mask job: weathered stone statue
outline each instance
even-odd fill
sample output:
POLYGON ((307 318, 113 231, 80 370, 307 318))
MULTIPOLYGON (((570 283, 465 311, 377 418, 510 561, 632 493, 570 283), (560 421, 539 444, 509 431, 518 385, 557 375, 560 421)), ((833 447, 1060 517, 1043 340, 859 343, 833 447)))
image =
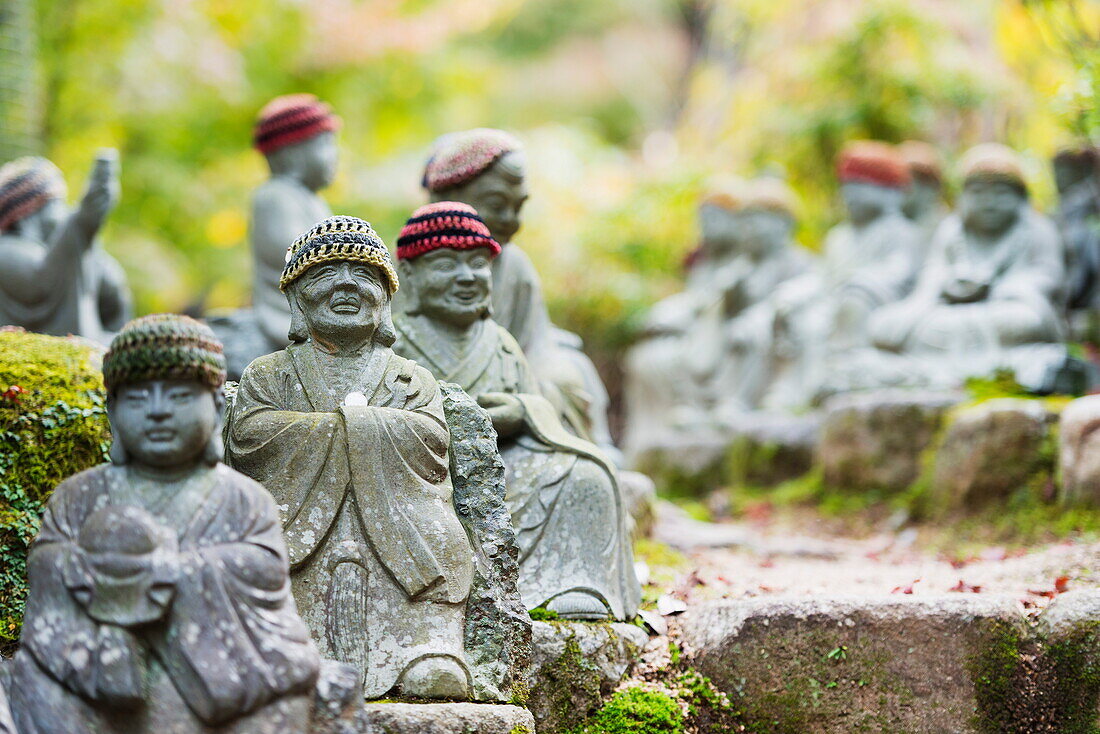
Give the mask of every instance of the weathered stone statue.
POLYGON ((1075 149, 1063 149, 1054 156, 1053 166, 1059 198, 1057 223, 1065 243, 1070 267, 1068 274, 1068 303, 1071 309, 1094 311, 1100 306, 1100 153, 1092 145, 1075 149))
POLYGON ((8 691, 17 730, 22 734, 164 734, 305 732, 309 726, 320 660, 291 598, 286 548, 272 497, 257 483, 219 463, 221 453, 220 422, 225 365, 220 346, 208 328, 183 316, 155 315, 127 324, 113 341, 102 362, 112 431, 111 462, 64 480, 51 497, 27 563, 30 588, 21 646, 8 691))
POLYGON ((898 152, 908 167, 911 182, 906 192, 903 208, 904 214, 920 228, 922 245, 929 242, 936 228, 947 213, 943 198, 943 174, 941 158, 936 148, 928 142, 911 140, 898 145, 898 152))
POLYGON ((54 335, 79 335, 104 344, 130 318, 130 293, 121 266, 95 242, 98 231, 118 198, 118 167, 116 151, 104 149, 97 158, 86 191, 75 210, 70 211, 65 202, 66 188, 61 172, 47 159, 30 157, 15 160, 0 168, 0 325, 16 325, 35 332, 54 335))
POLYGON ((506 132, 490 129, 475 129, 443 136, 435 144, 422 181, 432 201, 452 200, 474 206, 504 250, 493 262, 493 316, 513 335, 530 360, 543 393, 562 415, 567 429, 596 443, 614 458, 619 451, 613 446, 607 423, 607 392, 590 360, 581 352, 579 338, 552 325, 542 294, 539 276, 524 250, 510 244, 521 223, 520 212, 527 199, 526 160, 521 142, 506 132))
POLYGON ((933 385, 951 386, 970 376, 987 374, 999 367, 1014 368, 1021 383, 1030 386, 1042 377, 1044 365, 1065 355, 1060 343, 1067 333, 1061 313, 1065 290, 1064 250, 1054 224, 1029 205, 1025 180, 1016 153, 999 144, 984 144, 971 149, 960 162, 964 181, 958 211, 944 221, 937 231, 929 258, 915 290, 908 298, 873 315, 870 327, 875 347, 906 356, 904 371, 920 373, 933 385))
POLYGON ((713 186, 701 203, 699 219, 703 242, 692 265, 684 291, 659 302, 649 315, 644 341, 633 349, 627 359, 627 402, 629 418, 626 439, 627 452, 633 459, 650 447, 672 447, 684 439, 694 442, 696 430, 715 427, 715 408, 749 400, 764 377, 766 349, 759 347, 771 338, 771 323, 752 316, 780 284, 807 270, 807 259, 791 241, 795 221, 793 195, 780 179, 762 178, 753 181, 713 186), (757 338, 746 338, 746 327, 760 320, 757 338))
POLYGON ((457 202, 438 202, 418 209, 403 228, 397 250, 408 292, 406 310, 397 322, 399 338, 395 350, 429 368, 439 379, 459 384, 490 413, 506 469, 507 498, 520 550, 520 591, 529 609, 544 605, 568 619, 595 620, 633 617, 639 601, 639 586, 634 574, 623 503, 613 465, 593 444, 578 438, 563 428, 557 411, 542 397, 520 346, 508 331, 491 319, 492 261, 502 251, 473 207, 457 202))
POLYGON ((366 697, 375 699, 390 691, 421 698, 466 698, 470 693, 470 675, 463 648, 464 615, 474 573, 472 548, 452 506, 452 486, 448 471, 449 433, 438 383, 427 370, 393 353, 394 334, 389 305, 399 283, 383 242, 363 220, 338 216, 324 220, 292 242, 280 282, 291 307, 290 346, 253 362, 244 372, 230 415, 227 452, 229 463, 269 487, 281 508, 298 608, 325 656, 353 664, 364 672, 366 697))
POLYGON ((230 316, 211 319, 211 324, 225 340, 230 378, 235 380, 253 359, 286 347, 291 318, 286 298, 279 288, 287 248, 299 234, 332 214, 330 208, 317 192, 329 186, 335 178, 338 152, 336 134, 341 122, 326 105, 311 94, 292 94, 275 98, 261 110, 254 129, 253 145, 266 159, 272 176, 253 193, 249 232, 253 263, 252 290, 252 309, 235 312, 230 316))

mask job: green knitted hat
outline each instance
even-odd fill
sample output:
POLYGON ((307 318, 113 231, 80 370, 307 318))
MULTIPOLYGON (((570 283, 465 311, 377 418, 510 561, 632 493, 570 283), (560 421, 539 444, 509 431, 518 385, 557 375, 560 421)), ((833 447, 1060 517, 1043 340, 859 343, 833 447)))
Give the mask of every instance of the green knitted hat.
POLYGON ((103 359, 104 384, 110 393, 124 384, 157 379, 186 379, 195 380, 215 390, 224 384, 226 377, 226 364, 222 345, 208 326, 187 316, 172 314, 156 314, 139 318, 127 323, 112 341, 103 359))

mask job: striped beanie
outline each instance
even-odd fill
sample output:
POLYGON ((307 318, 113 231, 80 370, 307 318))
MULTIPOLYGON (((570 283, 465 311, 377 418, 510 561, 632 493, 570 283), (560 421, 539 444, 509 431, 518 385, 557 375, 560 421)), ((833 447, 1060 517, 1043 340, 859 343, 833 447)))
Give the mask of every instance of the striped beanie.
POLYGON ((16 223, 36 212, 53 199, 65 199, 67 191, 66 185, 61 171, 49 160, 39 157, 21 157, 0 167, 0 232, 7 231, 16 223))
POLYGON ((985 143, 973 147, 964 154, 960 162, 960 171, 965 182, 974 179, 999 180, 1012 184, 1022 192, 1026 194, 1027 188, 1022 165, 1018 154, 1009 147, 996 143, 985 143))
POLYGON ((280 289, 285 291, 289 285, 311 267, 320 263, 343 261, 364 263, 376 266, 385 276, 388 294, 392 296, 399 288, 399 281, 385 244, 366 221, 350 216, 332 216, 320 222, 296 239, 287 252, 285 265, 280 281, 280 289))
POLYGON ((401 231, 397 243, 397 259, 402 260, 413 259, 434 250, 444 248, 456 249, 489 248, 494 259, 501 251, 501 247, 492 237, 488 228, 472 206, 459 202, 443 201, 426 205, 415 210, 401 231))
POLYGON ((311 94, 292 94, 278 97, 269 102, 261 111, 254 128, 253 141, 254 147, 265 155, 285 146, 305 141, 327 131, 334 131, 340 128, 340 118, 332 113, 330 107, 311 94))
POLYGON ((156 379, 184 379, 197 381, 214 390, 222 387, 226 378, 226 363, 222 345, 209 327, 187 316, 174 314, 154 314, 128 322, 114 338, 103 358, 103 375, 106 388, 110 392, 125 384, 156 379))
POLYGON ((438 138, 433 147, 433 153, 426 165, 421 186, 431 192, 439 192, 466 183, 484 171, 497 160, 508 153, 524 149, 522 143, 514 136, 502 130, 487 128, 479 128, 445 135, 438 138))
POLYGON ((880 141, 861 140, 852 142, 845 146, 838 159, 837 171, 840 182, 860 182, 901 189, 906 188, 910 183, 910 175, 908 167, 894 146, 880 141))

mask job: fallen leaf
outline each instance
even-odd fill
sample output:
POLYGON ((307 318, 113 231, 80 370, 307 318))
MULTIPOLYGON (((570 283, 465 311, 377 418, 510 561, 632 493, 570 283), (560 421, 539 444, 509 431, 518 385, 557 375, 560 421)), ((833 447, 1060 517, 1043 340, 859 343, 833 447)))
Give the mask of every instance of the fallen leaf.
POLYGON ((1068 586, 1069 576, 1060 576, 1056 578, 1054 586, 1055 586, 1055 591, 1060 594, 1064 593, 1068 590, 1068 586))
POLYGON ((669 616, 682 613, 687 610, 687 604, 683 601, 666 593, 657 599, 657 613, 663 616, 669 616))
POLYGON ((668 626, 664 619, 657 613, 651 610, 641 610, 638 613, 646 625, 654 634, 662 636, 668 634, 668 626))
POLYGON ((918 578, 911 583, 907 585, 895 587, 891 592, 893 594, 899 593, 902 594, 914 594, 913 588, 915 584, 919 583, 921 579, 918 578))
POLYGON ((961 578, 957 584, 948 590, 952 592, 967 593, 980 593, 983 588, 979 585, 972 585, 966 584, 961 578))

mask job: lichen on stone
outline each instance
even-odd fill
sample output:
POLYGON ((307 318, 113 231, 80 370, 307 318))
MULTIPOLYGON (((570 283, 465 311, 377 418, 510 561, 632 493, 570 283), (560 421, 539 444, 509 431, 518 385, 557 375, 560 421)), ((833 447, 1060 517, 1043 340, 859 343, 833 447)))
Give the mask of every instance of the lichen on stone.
POLYGON ((10 653, 19 634, 26 596, 26 556, 30 543, 38 532, 42 511, 53 489, 66 477, 105 461, 110 444, 110 432, 105 409, 105 394, 99 368, 102 354, 99 348, 77 339, 54 337, 3 329, 0 333, 0 527, 0 654, 10 653))

